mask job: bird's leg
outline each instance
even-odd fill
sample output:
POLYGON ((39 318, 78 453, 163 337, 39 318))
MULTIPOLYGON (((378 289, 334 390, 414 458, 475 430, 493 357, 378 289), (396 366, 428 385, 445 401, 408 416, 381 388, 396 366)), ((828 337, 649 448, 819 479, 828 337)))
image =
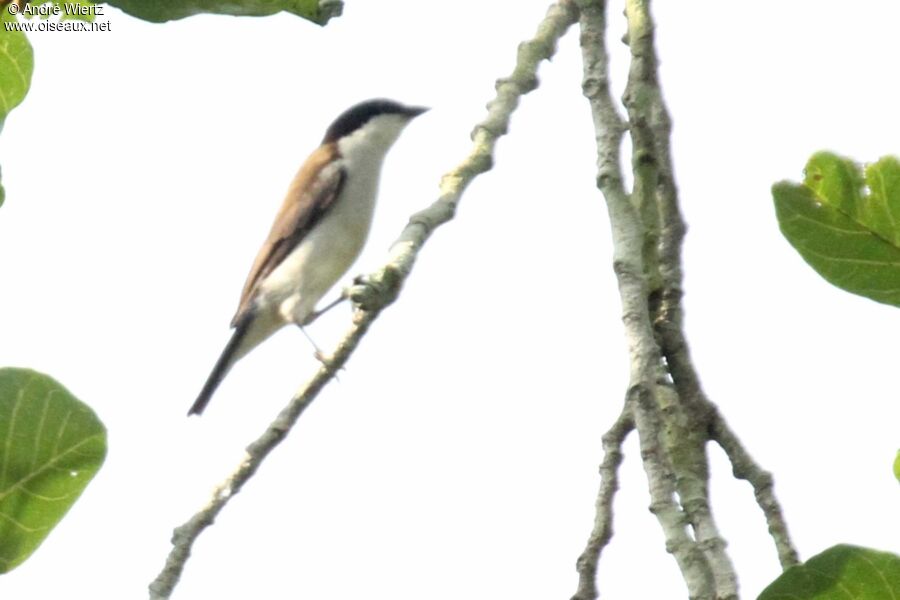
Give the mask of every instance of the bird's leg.
POLYGON ((301 328, 310 324, 325 313, 348 299, 348 295, 346 290, 344 290, 339 297, 320 310, 312 312, 304 321, 301 326, 301 328))
POLYGON ((303 332, 304 336, 306 337, 313 347, 315 351, 314 356, 317 360, 325 366, 329 366, 329 362, 327 358, 306 330, 304 325, 298 325, 299 329, 303 332))
POLYGON ((328 311, 349 299, 354 299, 354 295, 358 296, 363 293, 372 285, 366 275, 358 275, 353 280, 353 284, 342 289, 340 296, 320 310, 314 311, 302 322, 301 327, 307 326, 313 322, 328 311))
POLYGON ((312 338, 305 329, 305 325, 298 325, 299 329, 303 332, 304 335, 314 348, 315 352, 315 356, 319 361, 324 363, 324 355, 320 349, 312 338))
MULTIPOLYGON (((304 325, 297 325, 315 349, 314 356, 324 367, 328 368, 330 365, 330 360, 324 354, 307 332, 304 325)), ((340 382, 340 379, 336 371, 334 377, 336 381, 340 382)), ((344 370, 342 366, 340 370, 344 370)))

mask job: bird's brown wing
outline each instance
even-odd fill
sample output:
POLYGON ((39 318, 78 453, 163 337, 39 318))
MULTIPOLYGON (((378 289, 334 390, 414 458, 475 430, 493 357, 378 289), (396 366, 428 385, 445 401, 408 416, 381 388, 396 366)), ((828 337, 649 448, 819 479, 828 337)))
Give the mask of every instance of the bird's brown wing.
POLYGON ((315 225, 330 209, 338 195, 345 179, 344 169, 333 165, 339 154, 335 144, 325 144, 313 153, 295 176, 269 233, 255 260, 245 283, 238 309, 230 325, 235 328, 246 316, 252 307, 258 289, 261 283, 290 253, 315 225))

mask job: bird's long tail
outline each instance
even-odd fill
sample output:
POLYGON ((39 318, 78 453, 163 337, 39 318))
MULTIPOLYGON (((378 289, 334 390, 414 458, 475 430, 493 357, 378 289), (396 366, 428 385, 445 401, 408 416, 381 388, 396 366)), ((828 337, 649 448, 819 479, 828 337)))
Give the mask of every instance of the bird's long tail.
POLYGON ((201 415, 216 390, 232 366, 245 352, 237 353, 254 320, 252 317, 244 319, 238 323, 229 341, 222 352, 196 400, 189 410, 187 415, 201 415))

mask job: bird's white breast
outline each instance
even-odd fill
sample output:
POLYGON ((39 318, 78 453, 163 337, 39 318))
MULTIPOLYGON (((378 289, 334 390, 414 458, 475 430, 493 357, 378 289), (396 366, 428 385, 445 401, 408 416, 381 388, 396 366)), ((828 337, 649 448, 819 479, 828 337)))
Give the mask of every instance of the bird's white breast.
POLYGON ((346 174, 338 197, 327 213, 268 277, 262 285, 260 301, 277 309, 284 321, 302 323, 314 310, 316 305, 347 271, 359 255, 370 231, 376 197, 381 161, 359 161, 352 155, 340 160, 346 174))
POLYGON ((314 311, 316 305, 347 271, 359 255, 370 230, 382 164, 386 154, 408 122, 407 118, 396 115, 379 115, 353 133, 337 141, 340 158, 333 168, 342 167, 346 176, 338 197, 328 212, 313 228, 262 284, 258 307, 273 310, 286 322, 302 323, 314 311))

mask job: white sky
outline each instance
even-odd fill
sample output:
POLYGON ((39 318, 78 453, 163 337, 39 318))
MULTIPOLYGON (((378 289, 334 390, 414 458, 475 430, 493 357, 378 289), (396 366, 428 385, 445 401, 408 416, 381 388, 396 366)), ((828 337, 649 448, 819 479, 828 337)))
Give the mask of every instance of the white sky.
MULTIPOLYGON (((463 157, 496 78, 510 73, 518 42, 532 35, 547 6, 546 1, 349 2, 342 17, 323 29, 287 15, 264 18, 199 17, 164 25, 145 24, 107 8, 111 32, 33 34, 37 67, 29 96, 7 120, 0 144, 6 203, 0 210, 1 364, 31 367, 49 373, 94 407, 109 428, 109 460, 75 507, 28 562, 0 580, 3 598, 140 598, 164 562, 172 528, 189 517, 316 365, 301 332, 286 329, 235 368, 201 419, 184 416, 225 341, 244 277, 294 171, 337 113, 362 98, 386 96, 435 108, 406 131, 387 161, 373 235, 353 274, 378 266, 409 215, 435 198, 439 176, 463 157)), ((581 84, 577 32, 571 31, 553 62, 541 68, 542 88, 525 99, 497 153, 496 169, 470 186, 455 220, 431 239, 399 301, 374 326, 338 383, 328 387, 295 430, 195 547, 176 598, 569 598, 576 588, 574 564, 591 526, 602 433, 617 415, 626 384, 627 366, 604 205, 594 185, 593 131, 581 84)), ((776 490, 803 558, 841 541, 900 552, 897 483, 890 474, 900 416, 896 384, 898 311, 833 289, 808 268, 778 233, 769 188, 777 179, 799 179, 807 156, 826 147, 868 161, 898 151, 896 2, 783 1, 655 3, 664 89, 675 123, 674 153, 683 208, 690 230, 685 253, 687 330, 705 388, 757 459, 776 475, 776 490)), ((616 536, 601 561, 601 593, 608 598, 684 598, 685 589, 651 514, 635 438, 629 439, 616 506, 616 536)), ((712 448, 714 509, 749 599, 779 573, 776 557, 748 484, 734 482, 720 452, 712 448)), ((349 311, 342 307, 310 329, 326 350, 346 327, 349 311)), ((617 95, 624 84, 621 7, 613 3, 617 95)))

